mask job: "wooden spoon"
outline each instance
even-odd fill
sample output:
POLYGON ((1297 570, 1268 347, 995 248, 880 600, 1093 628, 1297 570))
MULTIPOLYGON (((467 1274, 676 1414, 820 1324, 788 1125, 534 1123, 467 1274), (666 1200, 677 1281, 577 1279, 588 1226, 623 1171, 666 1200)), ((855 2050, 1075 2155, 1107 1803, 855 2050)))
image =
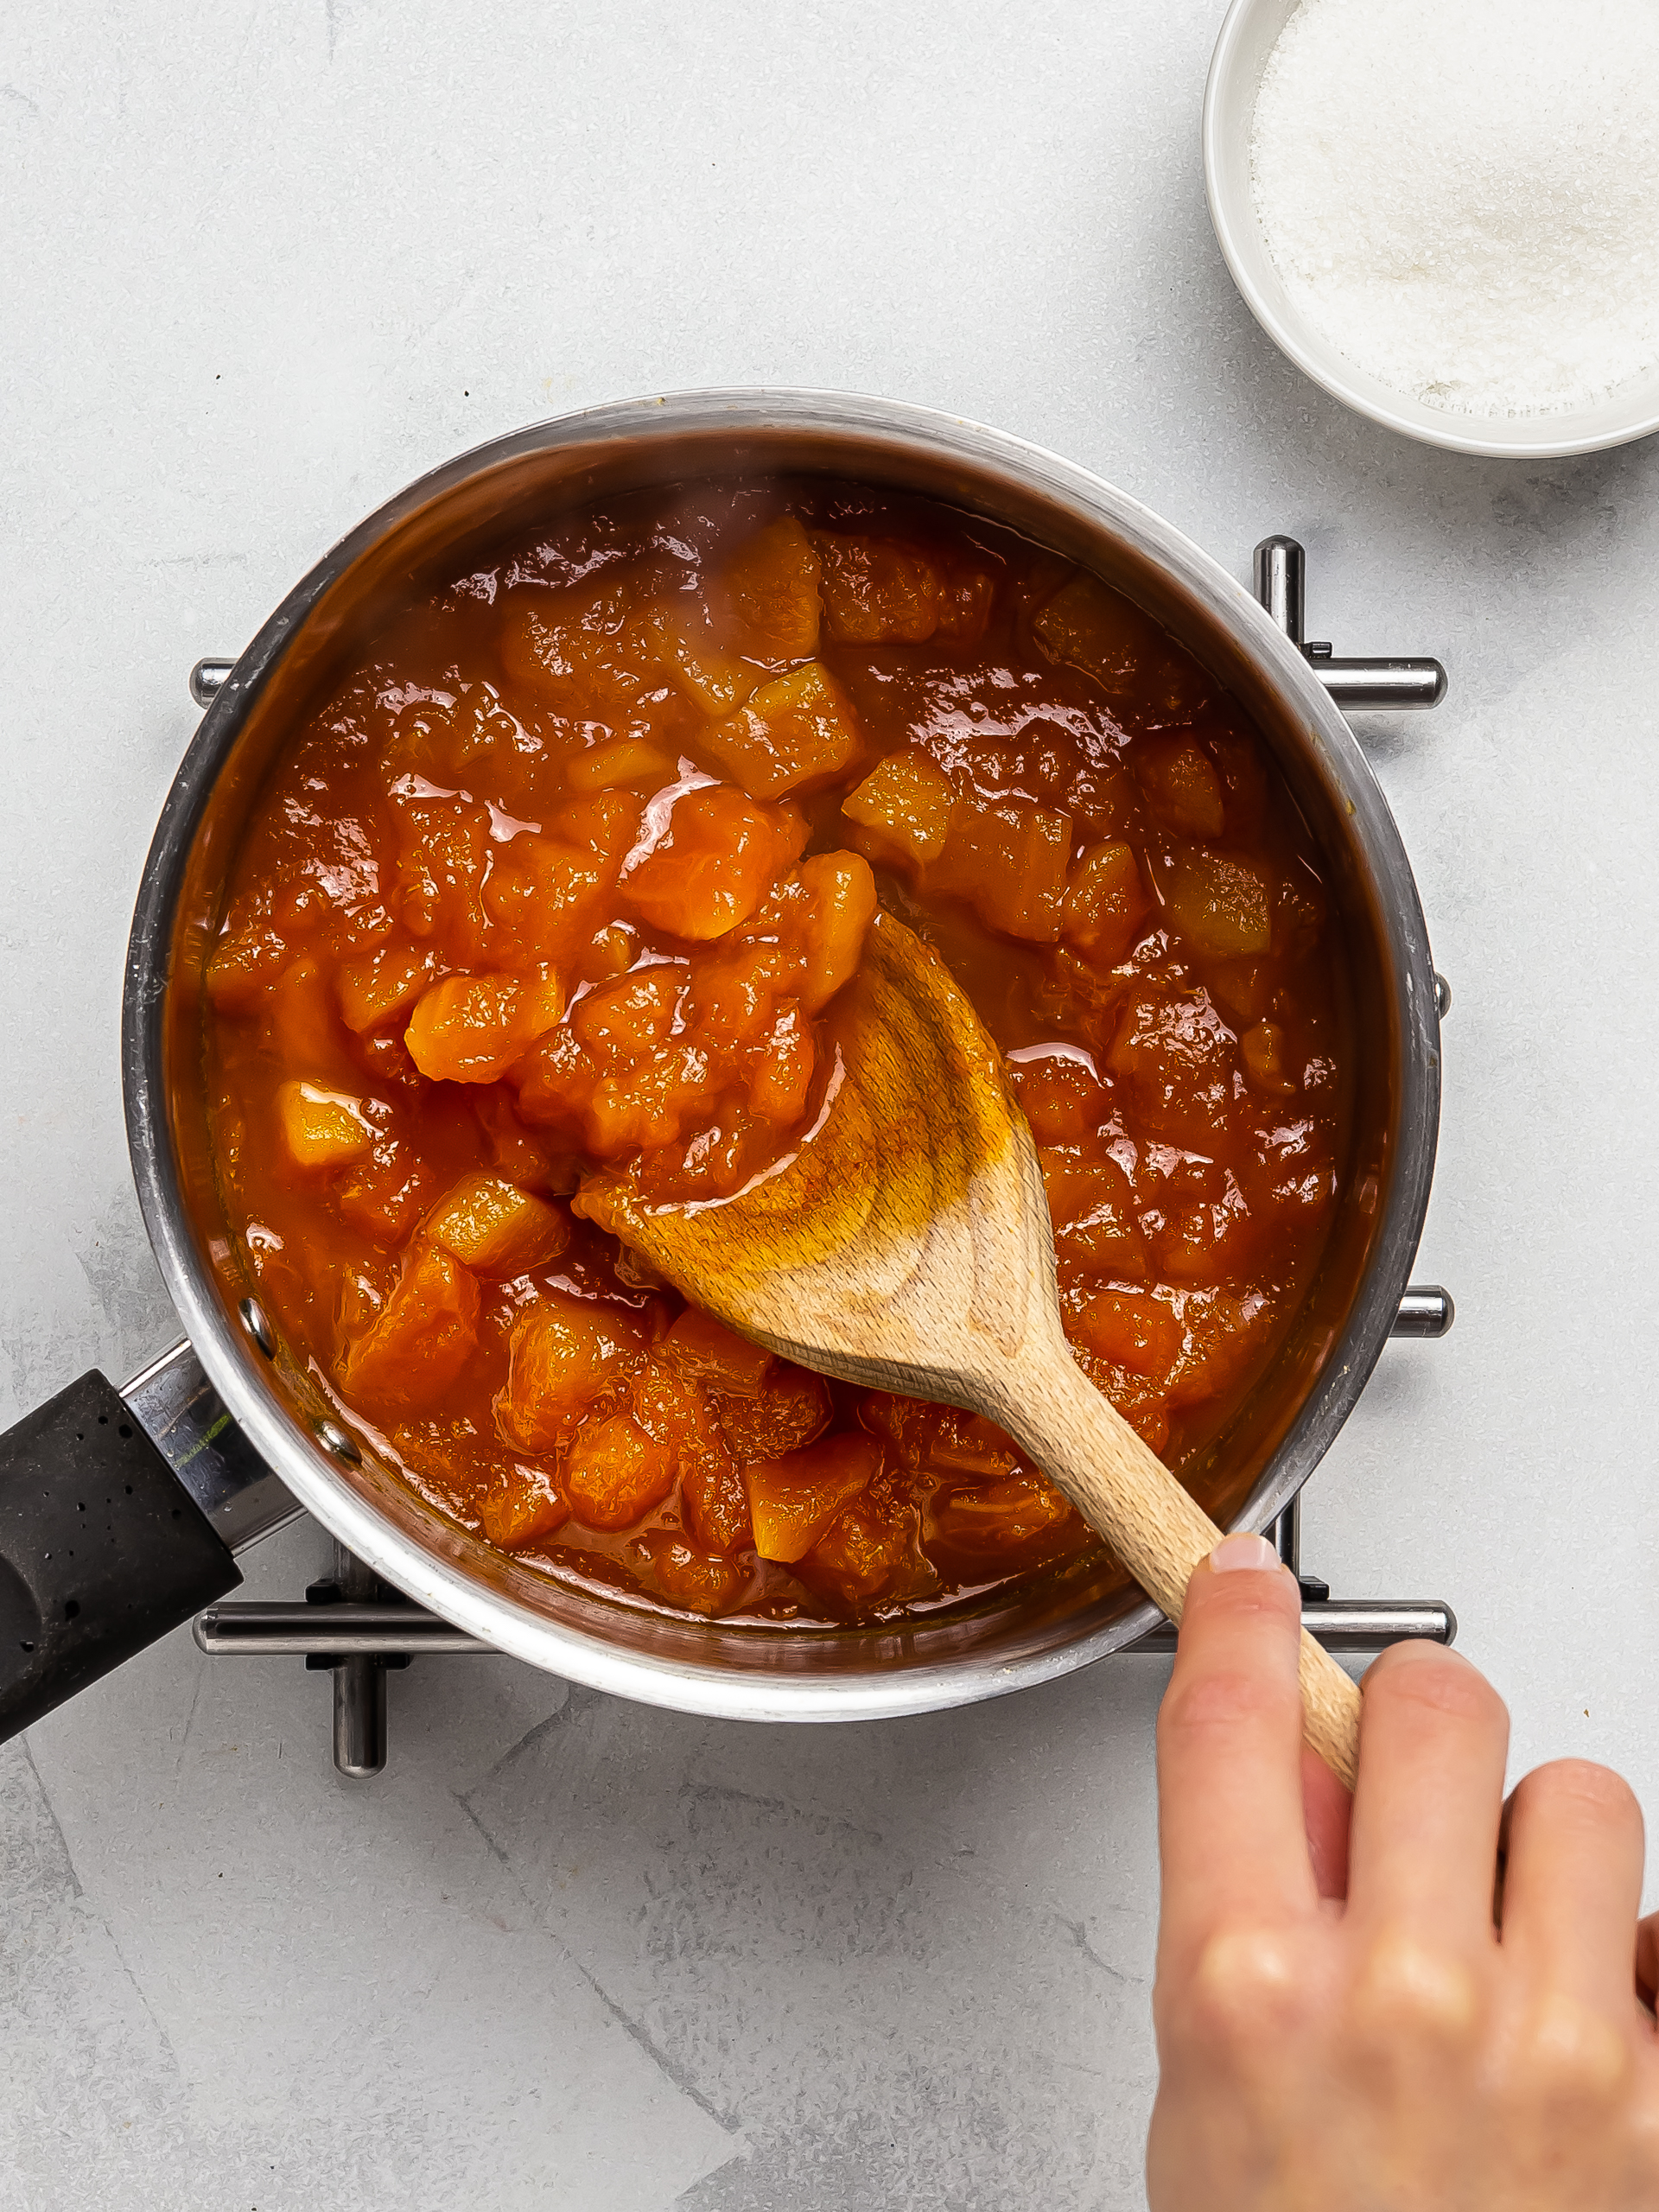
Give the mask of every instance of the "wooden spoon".
MULTIPOLYGON (((1029 1127, 1009 1092, 997 1049, 938 955, 885 912, 872 925, 861 971, 834 1010, 835 1065, 816 1127, 794 1153, 725 1201, 652 1204, 629 1173, 596 1175, 583 1185, 577 1208, 634 1249, 686 1296, 738 1332, 804 1366, 864 1385, 969 1408, 1002 1427, 1078 1509, 1171 1619, 1179 1622, 1188 1578, 1223 1534, 1073 1361, 1061 1327, 1049 1208, 1029 1127)), ((1359 1692, 1334 1661, 1304 1630, 1300 1666, 1307 1741, 1351 1789, 1357 1770, 1359 1692)))

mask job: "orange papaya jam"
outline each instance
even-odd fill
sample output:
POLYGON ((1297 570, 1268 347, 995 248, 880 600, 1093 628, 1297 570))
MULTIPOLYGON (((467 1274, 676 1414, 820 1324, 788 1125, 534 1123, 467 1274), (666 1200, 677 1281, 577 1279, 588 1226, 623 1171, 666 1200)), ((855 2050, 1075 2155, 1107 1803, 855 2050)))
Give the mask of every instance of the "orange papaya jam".
POLYGON ((1321 1257, 1347 1137, 1343 950, 1313 840, 1250 722, 1191 656, 1119 593, 1014 533, 933 504, 817 479, 692 483, 567 515, 435 593, 378 635, 274 767, 242 841, 208 976, 206 1058, 213 1152, 227 1217, 266 1310, 343 1413, 433 1508, 536 1568, 683 1612, 774 1623, 886 1620, 1099 1561, 1096 1541, 1058 1493, 983 1419, 823 1380, 732 1337, 581 1214, 584 1175, 632 1161, 657 1195, 707 1199, 731 1194, 798 1143, 823 1092, 823 1026, 880 902, 937 944, 1004 1053, 1046 1174, 1067 1329, 1079 1363, 1176 1469, 1217 1437, 1267 1369, 1321 1257))

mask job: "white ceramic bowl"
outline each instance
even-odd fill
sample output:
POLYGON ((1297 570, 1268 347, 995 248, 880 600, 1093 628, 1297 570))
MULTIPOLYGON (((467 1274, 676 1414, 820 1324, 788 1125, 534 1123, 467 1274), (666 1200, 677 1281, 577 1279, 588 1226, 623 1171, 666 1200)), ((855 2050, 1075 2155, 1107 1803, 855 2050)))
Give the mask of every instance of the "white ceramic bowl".
POLYGON ((1408 437, 1457 452, 1535 460, 1581 454, 1635 440, 1659 429, 1659 372, 1637 379, 1595 407, 1541 416, 1482 416, 1434 410, 1370 376, 1311 328, 1290 297, 1268 252, 1255 211, 1251 180, 1250 141, 1257 93, 1267 62, 1284 27, 1302 0, 1232 0, 1215 49, 1206 89, 1201 131, 1207 196, 1215 232, 1235 282, 1262 327, 1302 371, 1350 408, 1408 437))

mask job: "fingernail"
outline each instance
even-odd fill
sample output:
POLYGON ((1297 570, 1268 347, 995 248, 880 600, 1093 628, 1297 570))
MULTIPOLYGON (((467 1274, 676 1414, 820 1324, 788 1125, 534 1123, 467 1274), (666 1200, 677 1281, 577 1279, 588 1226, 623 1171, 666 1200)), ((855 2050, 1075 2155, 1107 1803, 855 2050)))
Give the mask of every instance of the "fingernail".
POLYGON ((1209 1554, 1209 1563, 1212 1572, 1224 1573, 1242 1570, 1266 1571, 1280 1569, 1281 1563, 1274 1546, 1261 1535, 1235 1534, 1226 1537, 1209 1554))

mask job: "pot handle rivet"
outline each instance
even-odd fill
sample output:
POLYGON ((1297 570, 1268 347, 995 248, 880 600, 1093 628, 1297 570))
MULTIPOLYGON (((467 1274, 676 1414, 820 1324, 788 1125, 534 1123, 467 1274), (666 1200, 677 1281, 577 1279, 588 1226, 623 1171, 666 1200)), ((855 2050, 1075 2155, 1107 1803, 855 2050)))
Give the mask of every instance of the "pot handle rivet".
POLYGON ((315 1433, 324 1446, 334 1456, 344 1462, 353 1465, 360 1463, 361 1454, 354 1440, 344 1428, 331 1420, 325 1418, 316 1421, 315 1433))
POLYGON ((276 1353, 276 1341, 268 1319, 257 1301, 250 1296, 240 1300, 238 1313, 247 1334, 267 1359, 274 1359, 276 1353))
POLYGON ((190 695, 195 704, 205 709, 211 704, 230 676, 235 665, 233 661, 217 658, 203 658, 196 663, 191 671, 188 681, 190 695))
POLYGON ((1437 1340, 1449 1333, 1455 1319, 1455 1305, 1449 1292, 1439 1285, 1412 1285, 1403 1294, 1389 1333, 1394 1337, 1437 1340))

